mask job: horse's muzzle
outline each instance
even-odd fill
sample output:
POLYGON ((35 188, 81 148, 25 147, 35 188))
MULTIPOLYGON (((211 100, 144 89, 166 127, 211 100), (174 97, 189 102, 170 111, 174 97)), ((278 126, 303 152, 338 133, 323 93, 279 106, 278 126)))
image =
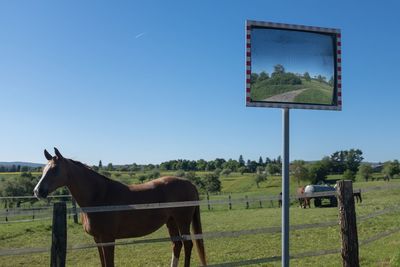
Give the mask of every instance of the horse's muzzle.
POLYGON ((37 188, 37 186, 34 190, 34 195, 39 199, 43 199, 47 197, 48 195, 48 190, 43 188, 44 187, 37 188))

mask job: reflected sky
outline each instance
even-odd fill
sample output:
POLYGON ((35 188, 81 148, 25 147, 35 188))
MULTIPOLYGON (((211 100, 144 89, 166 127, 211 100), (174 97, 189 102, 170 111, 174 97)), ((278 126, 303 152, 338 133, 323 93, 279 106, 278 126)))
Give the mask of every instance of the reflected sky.
POLYGON ((253 28, 251 34, 251 39, 252 73, 258 73, 264 71, 270 74, 273 72, 273 67, 277 64, 282 64, 288 72, 303 74, 307 71, 312 77, 320 74, 328 78, 327 80, 334 75, 334 52, 332 36, 324 34, 287 30, 260 28, 253 28))

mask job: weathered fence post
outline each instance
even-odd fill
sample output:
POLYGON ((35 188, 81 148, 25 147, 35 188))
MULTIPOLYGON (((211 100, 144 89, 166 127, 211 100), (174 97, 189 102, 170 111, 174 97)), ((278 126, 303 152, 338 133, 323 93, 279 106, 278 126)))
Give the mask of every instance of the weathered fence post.
POLYGON ((359 258, 358 239, 356 219, 355 206, 353 195, 352 181, 348 180, 341 180, 343 181, 338 181, 337 186, 338 199, 340 228, 341 228, 341 236, 342 240, 341 253, 344 267, 359 267, 359 258))
POLYGON ((230 193, 228 198, 229 200, 229 210, 233 209, 232 208, 231 197, 230 193))
POLYGON ((66 221, 66 202, 57 202, 59 203, 54 203, 53 208, 53 218, 52 235, 51 258, 51 262, 50 267, 65 267, 66 255, 67 235, 66 237, 67 231, 66 233, 67 228, 66 221))
POLYGON ((209 193, 207 191, 207 202, 208 210, 211 210, 210 201, 209 193))
POLYGON ((248 196, 247 195, 245 196, 246 202, 246 209, 249 209, 249 205, 248 196))
POLYGON ((74 198, 74 197, 71 196, 72 208, 73 215, 73 219, 75 224, 78 224, 78 216, 77 211, 76 202, 74 198))

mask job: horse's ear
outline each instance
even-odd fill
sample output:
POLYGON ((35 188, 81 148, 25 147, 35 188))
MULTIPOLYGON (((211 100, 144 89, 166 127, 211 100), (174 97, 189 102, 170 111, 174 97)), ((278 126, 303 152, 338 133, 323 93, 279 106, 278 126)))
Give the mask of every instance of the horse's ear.
POLYGON ((51 160, 52 158, 52 157, 46 149, 44 150, 44 154, 47 160, 51 160))
POLYGON ((57 148, 54 147, 55 154, 58 158, 59 159, 63 159, 63 157, 60 152, 59 152, 57 148))

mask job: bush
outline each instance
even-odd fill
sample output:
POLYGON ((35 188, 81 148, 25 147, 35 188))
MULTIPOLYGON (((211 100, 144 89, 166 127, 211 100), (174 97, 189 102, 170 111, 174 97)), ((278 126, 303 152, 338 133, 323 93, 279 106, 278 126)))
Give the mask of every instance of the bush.
POLYGON ((267 175, 262 173, 259 173, 255 175, 254 179, 256 183, 257 187, 258 189, 259 187, 259 183, 260 183, 267 180, 267 175))
POLYGON ((181 178, 185 177, 185 172, 182 170, 178 170, 175 174, 176 177, 181 177, 181 178))
POLYGON ((227 169, 223 169, 221 172, 222 175, 227 176, 232 172, 230 169, 226 168, 227 169))
POLYGON ((219 176, 221 174, 222 170, 223 169, 217 168, 216 168, 213 173, 214 175, 219 176))
MULTIPOLYGON (((9 196, 19 196, 32 195, 33 190, 38 181, 39 181, 40 177, 35 177, 30 173, 22 173, 22 174, 14 179, 9 179, 0 184, 0 196, 6 197, 9 196)), ((21 199, 17 200, 16 205, 18 208, 22 200, 21 199)), ((32 199, 33 202, 37 200, 33 199, 32 199)))
POLYGON ((204 189, 208 192, 212 192, 210 193, 216 192, 220 192, 221 190, 221 181, 219 180, 219 176, 215 174, 206 174, 204 178, 203 177, 204 189))
POLYGON ((242 176, 247 170, 247 168, 243 166, 238 169, 238 170, 242 176))
POLYGON ((148 177, 147 175, 148 179, 155 179, 160 177, 160 175, 161 175, 159 170, 152 170, 148 175, 148 177))
POLYGON ((368 181, 371 177, 372 179, 372 174, 373 170, 370 164, 364 164, 359 166, 359 170, 358 172, 361 177, 366 181, 368 181))
POLYGON ((309 166, 309 168, 308 172, 310 176, 310 180, 312 184, 317 184, 325 181, 329 171, 327 168, 327 166, 321 161, 317 161, 309 166))
POLYGON ((147 176, 144 174, 142 174, 138 176, 138 179, 140 183, 143 183, 146 179, 147 181, 147 176))
POLYGON ((106 177, 111 178, 111 173, 107 171, 101 171, 100 174, 106 177))
POLYGON ((200 177, 195 175, 197 174, 194 172, 188 172, 185 174, 185 178, 192 182, 195 185, 200 189, 204 189, 204 184, 200 177))
POLYGON ((343 178, 346 180, 352 180, 354 182, 356 177, 355 173, 348 169, 343 173, 343 178))

